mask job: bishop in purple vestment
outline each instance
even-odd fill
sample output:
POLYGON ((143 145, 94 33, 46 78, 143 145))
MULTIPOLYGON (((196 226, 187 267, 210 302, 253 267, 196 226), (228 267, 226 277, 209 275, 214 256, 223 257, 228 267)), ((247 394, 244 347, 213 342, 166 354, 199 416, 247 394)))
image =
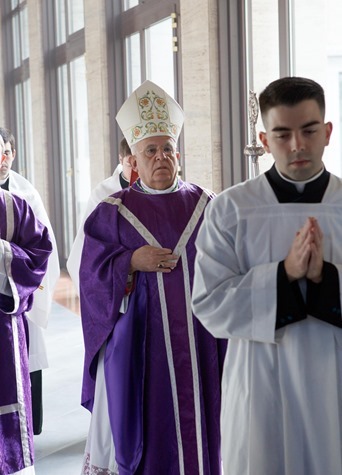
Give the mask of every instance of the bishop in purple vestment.
MULTIPOLYGON (((177 178, 178 158, 175 139, 179 134, 160 124, 144 133, 141 140, 135 141, 127 134, 133 155, 132 164, 141 177, 132 187, 110 196, 101 202, 85 223, 85 238, 80 271, 81 311, 85 345, 85 364, 82 399, 82 404, 92 410, 93 406, 100 350, 104 348, 104 371, 109 416, 119 474, 170 475, 221 474, 219 417, 221 368, 226 345, 226 341, 214 339, 193 316, 191 309, 191 294, 194 273, 195 241, 205 207, 214 195, 198 186, 184 182, 177 178)), ((156 117, 176 117, 172 107, 180 106, 149 80, 135 94, 143 108, 149 100, 151 107, 149 118, 157 106, 156 117)), ((92 466, 101 473, 118 473, 109 467, 92 466)))
POLYGON ((33 439, 30 386, 28 362, 28 348, 25 313, 31 309, 33 298, 32 294, 39 286, 46 271, 48 258, 52 250, 52 246, 48 234, 47 228, 38 221, 26 201, 0 188, 0 344, 0 473, 6 475, 16 473, 24 475, 34 474, 33 461, 33 439))

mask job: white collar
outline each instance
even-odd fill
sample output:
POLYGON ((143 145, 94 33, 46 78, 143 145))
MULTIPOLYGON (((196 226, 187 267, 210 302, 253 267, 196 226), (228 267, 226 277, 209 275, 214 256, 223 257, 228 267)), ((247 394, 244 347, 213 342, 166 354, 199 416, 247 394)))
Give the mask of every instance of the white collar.
POLYGON ((145 191, 150 194, 166 194, 177 190, 178 188, 178 179, 176 176, 176 178, 172 185, 168 188, 163 190, 159 190, 148 187, 147 185, 143 183, 141 179, 140 180, 140 184, 141 186, 144 190, 145 191))
POLYGON ((324 167, 315 175, 309 179, 308 180, 300 181, 295 181, 288 178, 283 175, 279 170, 275 164, 275 166, 276 170, 283 180, 288 182, 294 185, 299 193, 303 193, 306 184, 316 180, 318 178, 322 175, 324 171, 324 167))

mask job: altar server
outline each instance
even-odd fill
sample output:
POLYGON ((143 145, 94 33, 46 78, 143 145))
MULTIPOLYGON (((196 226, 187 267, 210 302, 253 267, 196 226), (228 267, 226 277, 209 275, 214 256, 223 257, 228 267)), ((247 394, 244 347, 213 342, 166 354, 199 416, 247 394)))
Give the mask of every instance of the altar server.
POLYGON ((258 96, 265 131, 259 135, 266 152, 272 153, 275 163, 266 173, 224 191, 207 207, 204 220, 196 242, 197 251, 193 297, 193 310, 203 325, 217 338, 230 338, 224 366, 221 421, 222 449, 225 474, 300 475, 342 474, 342 327, 341 314, 342 230, 342 180, 326 170, 322 158, 332 132, 332 122, 325 122, 325 102, 323 88, 313 80, 297 77, 286 77, 273 82, 258 96))

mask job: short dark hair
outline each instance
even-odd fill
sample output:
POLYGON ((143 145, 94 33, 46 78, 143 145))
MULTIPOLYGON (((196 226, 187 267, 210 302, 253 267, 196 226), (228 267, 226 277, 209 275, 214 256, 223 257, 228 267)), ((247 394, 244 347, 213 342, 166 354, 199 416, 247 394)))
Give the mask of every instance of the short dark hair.
POLYGON ((8 128, 0 127, 0 134, 3 139, 4 143, 5 143, 9 142, 11 146, 12 151, 16 150, 15 149, 15 139, 13 135, 8 128))
POLYGON ((129 146, 126 139, 124 137, 120 142, 120 146, 119 153, 121 157, 124 157, 132 154, 129 146))
POLYGON ((259 95, 259 103, 261 115, 264 120, 264 117, 271 108, 281 105, 292 106, 296 105, 302 101, 312 99, 316 101, 323 117, 325 114, 325 98, 323 88, 316 82, 310 79, 299 77, 284 77, 270 83, 259 95))

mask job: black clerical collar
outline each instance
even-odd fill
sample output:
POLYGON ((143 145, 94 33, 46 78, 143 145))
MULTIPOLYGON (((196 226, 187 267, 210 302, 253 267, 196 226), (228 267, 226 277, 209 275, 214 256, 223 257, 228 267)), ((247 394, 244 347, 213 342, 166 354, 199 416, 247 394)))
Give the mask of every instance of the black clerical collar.
POLYGON ((9 189, 9 175, 6 180, 3 184, 0 185, 0 189, 1 188, 8 191, 9 189))
POLYGON ((122 171, 119 176, 121 188, 123 189, 128 187, 129 186, 129 182, 124 176, 122 171))
POLYGON ((296 186, 290 182, 283 179, 276 169, 275 164, 265 174, 279 202, 284 203, 296 202, 303 203, 317 203, 321 202, 329 182, 330 174, 325 168, 322 174, 315 180, 306 183, 303 192, 298 192, 296 186))

